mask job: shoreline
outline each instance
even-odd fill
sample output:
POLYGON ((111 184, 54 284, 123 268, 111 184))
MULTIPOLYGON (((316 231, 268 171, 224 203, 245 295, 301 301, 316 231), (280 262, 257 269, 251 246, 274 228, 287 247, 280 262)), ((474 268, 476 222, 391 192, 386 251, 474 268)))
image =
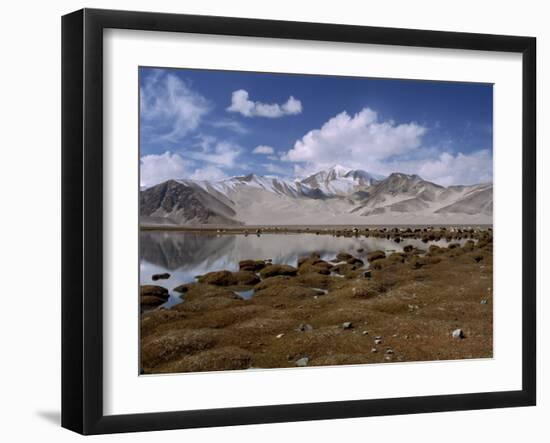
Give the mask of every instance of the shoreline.
POLYGON ((323 234, 333 235, 338 232, 342 234, 349 233, 361 235, 379 232, 390 232, 395 229, 405 232, 407 229, 418 230, 439 230, 443 229, 472 230, 492 230, 494 224, 366 224, 360 225, 356 224, 338 225, 243 225, 239 226, 229 225, 202 225, 198 226, 186 225, 148 225, 139 225, 139 231, 170 231, 193 232, 207 232, 231 234, 255 233, 270 234, 301 233, 299 234, 309 233, 318 235, 323 234))

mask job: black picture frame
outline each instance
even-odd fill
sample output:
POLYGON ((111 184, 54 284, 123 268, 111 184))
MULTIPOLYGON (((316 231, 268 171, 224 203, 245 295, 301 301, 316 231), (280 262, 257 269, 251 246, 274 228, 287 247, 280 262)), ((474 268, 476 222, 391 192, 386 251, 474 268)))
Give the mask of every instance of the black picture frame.
POLYGON ((83 434, 95 434, 342 418, 525 406, 536 405, 536 38, 525 37, 371 27, 173 14, 83 9, 64 16, 62 20, 62 426, 83 434), (522 120, 523 187, 522 328, 522 390, 510 391, 314 403, 183 411, 106 416, 103 412, 103 344, 102 340, 103 310, 102 288, 103 244, 103 146, 103 30, 108 28, 307 40, 509 52, 522 54, 523 75, 522 120))

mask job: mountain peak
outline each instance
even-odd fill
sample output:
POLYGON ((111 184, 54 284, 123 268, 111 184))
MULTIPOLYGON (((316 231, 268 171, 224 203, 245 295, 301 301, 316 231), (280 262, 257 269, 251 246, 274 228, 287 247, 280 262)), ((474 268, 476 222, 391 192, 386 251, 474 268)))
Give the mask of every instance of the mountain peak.
POLYGON ((340 164, 335 164, 329 168, 329 171, 333 171, 337 173, 338 175, 342 175, 342 176, 352 171, 352 168, 347 167, 343 166, 340 164))

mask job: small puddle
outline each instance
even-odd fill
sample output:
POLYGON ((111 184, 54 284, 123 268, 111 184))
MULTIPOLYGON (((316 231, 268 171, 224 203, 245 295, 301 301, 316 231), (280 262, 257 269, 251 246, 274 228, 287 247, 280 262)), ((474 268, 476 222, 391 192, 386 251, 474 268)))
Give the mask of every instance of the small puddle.
POLYGON ((251 290, 239 291, 234 291, 234 293, 243 299, 247 300, 251 298, 254 294, 254 289, 249 289, 251 290))

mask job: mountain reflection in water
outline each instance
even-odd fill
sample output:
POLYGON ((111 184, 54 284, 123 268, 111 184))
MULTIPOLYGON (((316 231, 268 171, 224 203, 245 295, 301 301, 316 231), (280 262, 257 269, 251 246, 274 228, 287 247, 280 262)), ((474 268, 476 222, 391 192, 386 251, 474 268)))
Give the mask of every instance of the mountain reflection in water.
POLYGON ((264 234, 260 236, 252 235, 203 233, 199 232, 155 231, 141 231, 140 236, 140 284, 159 284, 170 290, 170 299, 162 306, 169 307, 182 301, 178 294, 171 290, 178 285, 195 281, 196 276, 209 272, 222 270, 237 271, 239 261, 247 259, 260 260, 271 259, 273 263, 296 266, 297 258, 318 252, 324 260, 332 260, 338 252, 344 251, 363 259, 367 267, 366 253, 375 250, 394 251, 401 252, 404 246, 409 245, 425 249, 431 244, 444 246, 448 243, 444 240, 426 244, 418 239, 405 239, 400 243, 387 239, 368 237, 335 237, 330 235, 300 234, 264 234), (170 279, 153 281, 151 275, 166 272, 171 274, 170 279))

